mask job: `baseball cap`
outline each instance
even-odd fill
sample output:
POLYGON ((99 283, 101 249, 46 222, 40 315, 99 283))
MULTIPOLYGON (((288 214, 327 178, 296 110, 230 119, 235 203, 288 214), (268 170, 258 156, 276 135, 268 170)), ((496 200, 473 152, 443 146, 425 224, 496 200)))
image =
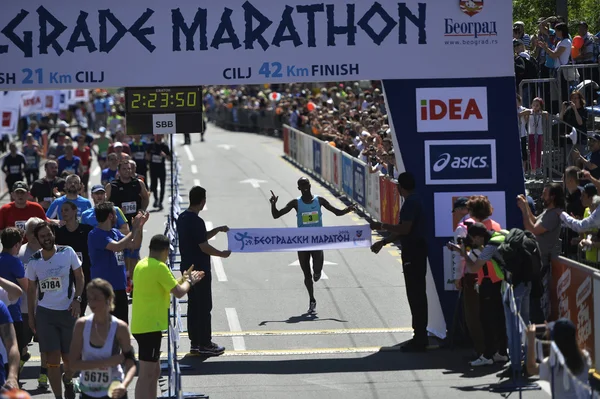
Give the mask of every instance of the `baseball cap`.
POLYGON ((94 185, 91 190, 91 193, 95 193, 100 191, 104 191, 105 193, 105 189, 104 186, 100 185, 94 185))
POLYGON ((588 140, 595 140, 600 141, 600 133, 592 133, 588 135, 588 140))
POLYGON ((26 182, 21 181, 15 182, 12 188, 14 192, 19 190, 27 192, 29 191, 29 188, 26 182))
POLYGON ((123 144, 120 142, 116 142, 113 144, 113 148, 122 147, 123 147, 123 144))
POLYGON ((99 133, 103 133, 106 132, 106 128, 102 126, 102 128, 101 126, 98 130, 99 133))
POLYGON ((467 206, 468 198, 464 197, 459 197, 461 198, 456 199, 453 205, 452 213, 453 212, 459 208, 463 208, 467 206))
POLYGON ((514 22, 513 26, 525 26, 525 23, 521 21, 518 21, 514 22))

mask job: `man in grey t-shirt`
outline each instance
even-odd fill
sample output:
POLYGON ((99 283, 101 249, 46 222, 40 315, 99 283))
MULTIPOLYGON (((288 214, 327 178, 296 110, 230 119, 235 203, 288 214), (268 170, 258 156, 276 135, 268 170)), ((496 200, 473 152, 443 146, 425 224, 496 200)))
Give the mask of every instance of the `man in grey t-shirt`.
POLYGON ((532 288, 531 315, 530 313, 531 321, 535 323, 541 323, 549 317, 550 307, 549 295, 551 272, 550 267, 552 258, 558 256, 559 240, 561 225, 560 215, 565 206, 565 195, 563 186, 557 183, 550 183, 545 186, 542 195, 542 201, 545 209, 543 213, 536 218, 533 214, 524 195, 517 196, 517 203, 523 214, 523 218, 524 228, 535 235, 539 245, 542 259, 542 277, 543 291, 540 295, 535 292, 535 287, 532 288))

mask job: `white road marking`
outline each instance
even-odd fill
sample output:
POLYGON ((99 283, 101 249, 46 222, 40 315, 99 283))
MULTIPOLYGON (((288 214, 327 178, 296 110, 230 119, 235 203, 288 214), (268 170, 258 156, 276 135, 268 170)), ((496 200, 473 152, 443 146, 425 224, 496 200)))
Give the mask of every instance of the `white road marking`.
MULTIPOLYGON (((324 270, 322 270, 321 277, 322 280, 327 280, 329 279, 324 270)), ((288 265, 290 266, 294 266, 299 267, 300 265, 299 261, 298 260, 288 265)), ((328 262, 329 261, 324 261, 324 266, 327 265, 337 265, 336 263, 328 262)))
POLYGON ((217 277, 218 281, 223 282, 227 282, 228 280, 226 275, 225 272, 222 261, 222 258, 213 256, 212 258, 211 256, 213 266, 217 277))
POLYGON ((198 172, 197 166, 193 164, 192 166, 191 164, 191 170, 192 174, 197 174, 198 172))
POLYGON ((101 169, 100 166, 96 166, 93 171, 92 174, 92 176, 97 176, 101 173, 101 169))
MULTIPOLYGON (((226 308, 226 314, 230 330, 230 331, 234 332, 238 332, 242 331, 238 316, 235 308, 226 308)), ((236 351, 241 351, 246 350, 246 346, 245 341, 243 337, 233 337, 233 349, 236 351)))
POLYGON ((267 181, 256 179, 247 179, 243 181, 240 181, 240 183, 244 184, 248 184, 252 185, 253 188, 260 188, 260 184, 263 183, 267 183, 267 181))
MULTIPOLYGON (((213 229, 214 227, 213 223, 209 221, 207 221, 206 220, 205 225, 207 232, 213 229)), ((209 241, 215 240, 216 238, 216 236, 213 236, 209 241)))
POLYGON ((184 149, 188 158, 190 162, 194 162, 194 157, 191 150, 189 146, 184 146, 184 149))

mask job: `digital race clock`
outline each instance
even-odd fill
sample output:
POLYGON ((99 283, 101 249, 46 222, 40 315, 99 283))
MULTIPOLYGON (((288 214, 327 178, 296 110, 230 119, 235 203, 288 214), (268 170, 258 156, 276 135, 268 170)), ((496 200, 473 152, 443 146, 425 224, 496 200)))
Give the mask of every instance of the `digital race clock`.
POLYGON ((129 114, 152 114, 171 113, 175 114, 188 113, 202 113, 202 88, 198 86, 192 87, 176 87, 126 88, 125 92, 126 104, 126 112, 129 114))

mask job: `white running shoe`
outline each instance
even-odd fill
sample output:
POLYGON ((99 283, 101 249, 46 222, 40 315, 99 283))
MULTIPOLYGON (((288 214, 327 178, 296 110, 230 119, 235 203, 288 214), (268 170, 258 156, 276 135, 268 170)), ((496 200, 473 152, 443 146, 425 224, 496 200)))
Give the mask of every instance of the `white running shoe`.
POLYGON ((478 367, 482 366, 493 365, 494 364, 494 360, 485 358, 482 354, 479 358, 474 361, 470 362, 470 365, 473 367, 478 367))
POLYGON ((507 355, 502 355, 497 352, 493 357, 493 362, 496 363, 504 363, 508 362, 509 358, 507 355))

